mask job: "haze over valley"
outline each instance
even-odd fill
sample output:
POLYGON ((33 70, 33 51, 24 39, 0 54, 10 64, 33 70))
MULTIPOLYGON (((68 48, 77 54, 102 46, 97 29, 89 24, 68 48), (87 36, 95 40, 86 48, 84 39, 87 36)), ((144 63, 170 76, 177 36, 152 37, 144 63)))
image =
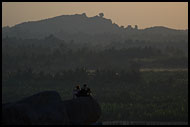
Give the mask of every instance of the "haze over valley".
MULTIPOLYGON (((30 103, 27 99, 31 99, 38 107, 43 107, 41 104, 47 105, 52 99, 48 100, 49 94, 57 98, 57 103, 61 104, 63 99, 64 104, 84 102, 88 109, 79 110, 83 107, 71 106, 67 105, 68 111, 63 111, 64 116, 57 110, 55 116, 46 114, 48 107, 43 109, 36 108, 36 116, 40 115, 40 113, 45 114, 43 120, 31 117, 25 117, 42 122, 50 122, 46 118, 53 120, 64 119, 66 122, 67 112, 70 116, 68 117, 72 122, 68 124, 80 123, 85 124, 79 120, 89 118, 88 124, 110 124, 114 121, 124 121, 125 124, 131 121, 143 121, 144 124, 154 121, 158 124, 164 124, 161 122, 171 122, 168 124, 178 124, 180 123, 187 124, 188 118, 188 29, 176 29, 160 25, 151 26, 151 21, 154 22, 153 18, 163 7, 159 2, 154 4, 161 8, 152 9, 153 13, 157 9, 159 11, 147 18, 141 16, 142 20, 138 20, 137 24, 129 24, 125 26, 115 23, 108 13, 101 11, 95 15, 87 16, 92 10, 70 14, 62 13, 61 15, 43 19, 23 22, 15 25, 2 27, 2 101, 5 105, 10 102, 19 102, 12 104, 17 106, 21 102, 30 103), (73 98, 73 90, 77 84, 81 86, 86 83, 92 92, 91 96, 94 100, 89 101, 82 99, 73 98), (139 24, 146 19, 150 27, 142 28, 139 24), (35 102, 35 98, 39 101, 37 97, 41 95, 45 97, 44 101, 39 104, 35 102), (84 117, 79 118, 80 115, 72 111, 84 112, 84 117), (18 100, 30 96, 23 101, 18 100), (93 113, 96 109, 98 113, 93 113)), ((138 10, 134 10, 134 16, 127 17, 129 21, 137 15, 138 10)), ((125 4, 122 6, 117 3, 114 7, 121 7, 121 11, 125 4)), ((171 6, 163 6, 168 9, 167 14, 169 14, 171 6)), ((137 2, 138 7, 144 7, 144 4, 137 2)), ((17 117, 27 123, 23 116, 17 117)), ((6 120, 13 119, 13 117, 5 116, 6 120)), ((174 3, 177 8, 181 7, 181 4, 174 3)), ((104 7, 105 11, 113 6, 108 6, 104 7)), ((31 116, 29 107, 26 114, 31 116)), ((118 13, 118 17, 122 19, 121 13, 118 13)), ((94 3, 94 9, 99 7, 94 3)), ((87 8, 92 6, 88 2, 87 8)), ((56 109, 50 109, 53 113, 56 109)), ((105 3, 100 4, 102 8, 105 3)), ((175 17, 173 12, 171 18, 175 17)), ((17 115, 18 110, 14 110, 17 115)), ((5 8, 8 5, 4 3, 5 8)), ((145 8, 144 12, 148 13, 145 8)), ((64 121, 60 120, 63 125, 64 121)), ((59 110, 63 110, 62 106, 59 110)), ((25 111, 25 107, 21 109, 25 111)))

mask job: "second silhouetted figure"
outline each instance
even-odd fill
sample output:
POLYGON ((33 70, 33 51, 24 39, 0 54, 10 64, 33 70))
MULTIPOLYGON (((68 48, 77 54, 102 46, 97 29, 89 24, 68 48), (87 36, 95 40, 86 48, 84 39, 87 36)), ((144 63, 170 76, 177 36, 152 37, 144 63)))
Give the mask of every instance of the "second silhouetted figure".
POLYGON ((91 96, 91 92, 92 93, 90 89, 91 88, 88 88, 86 84, 84 84, 80 91, 77 92, 77 97, 87 96, 91 96))

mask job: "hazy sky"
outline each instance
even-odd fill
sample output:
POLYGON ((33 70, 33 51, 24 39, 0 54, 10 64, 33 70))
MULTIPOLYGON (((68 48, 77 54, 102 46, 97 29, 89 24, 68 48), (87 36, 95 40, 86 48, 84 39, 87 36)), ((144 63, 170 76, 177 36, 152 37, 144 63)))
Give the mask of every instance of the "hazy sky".
POLYGON ((90 17, 97 15, 101 12, 103 12, 105 18, 112 19, 112 21, 120 26, 123 25, 123 26, 132 25, 137 25, 141 28, 145 28, 153 26, 165 26, 170 28, 181 29, 188 29, 188 2, 2 2, 2 26, 8 26, 6 25, 12 26, 22 22, 39 20, 53 17, 61 15, 76 14, 86 13, 87 16, 90 17))

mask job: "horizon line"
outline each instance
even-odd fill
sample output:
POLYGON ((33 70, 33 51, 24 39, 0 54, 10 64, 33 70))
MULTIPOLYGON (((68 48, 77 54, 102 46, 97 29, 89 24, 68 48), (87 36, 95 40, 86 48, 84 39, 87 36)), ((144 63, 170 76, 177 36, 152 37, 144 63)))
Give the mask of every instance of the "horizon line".
MULTIPOLYGON (((97 15, 91 17, 87 16, 85 12, 84 13, 80 13, 72 14, 61 15, 50 17, 45 18, 37 20, 24 21, 11 26, 12 25, 7 25, 3 26, 2 24, 2 28, 9 27, 9 28, 14 27, 17 25, 19 25, 25 23, 32 22, 36 22, 45 20, 52 19, 58 17, 64 16, 68 16, 81 15, 82 16, 83 15, 87 17, 88 18, 92 18, 98 16, 99 17, 101 16, 97 15)), ((152 26, 144 28, 138 29, 139 30, 143 30, 154 27, 164 27, 169 29, 178 30, 184 30, 184 31, 189 29, 187 28, 183 29, 175 28, 168 27, 168 26, 155 25, 153 26, 152 26)), ((122 26, 127 27, 130 25, 132 26, 136 26, 134 25, 129 24, 126 26, 117 24, 118 23, 113 23, 113 21, 112 24, 116 24, 120 27, 122 26)), ((100 18, 104 18, 106 19, 108 18, 106 18, 104 16, 100 18)), ((112 22, 112 20, 113 19, 109 19, 107 20, 111 20, 112 22)), ((138 25, 137 25, 138 27, 140 26, 138 25)), ((104 14, 103 11, 102 13, 104 14)))

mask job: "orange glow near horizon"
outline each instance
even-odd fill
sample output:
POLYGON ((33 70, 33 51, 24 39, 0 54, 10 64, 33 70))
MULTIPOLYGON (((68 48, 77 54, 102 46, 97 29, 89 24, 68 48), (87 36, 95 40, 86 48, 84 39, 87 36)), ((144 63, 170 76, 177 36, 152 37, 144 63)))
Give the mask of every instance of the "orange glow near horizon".
POLYGON ((2 2, 2 26, 12 26, 23 22, 39 20, 53 17, 61 15, 67 15, 87 13, 85 14, 90 17, 97 15, 101 12, 104 12, 104 17, 112 20, 112 22, 118 24, 119 26, 123 25, 124 26, 130 25, 135 26, 133 25, 138 25, 140 29, 155 26, 163 26, 176 29, 188 29, 188 2, 2 2))

